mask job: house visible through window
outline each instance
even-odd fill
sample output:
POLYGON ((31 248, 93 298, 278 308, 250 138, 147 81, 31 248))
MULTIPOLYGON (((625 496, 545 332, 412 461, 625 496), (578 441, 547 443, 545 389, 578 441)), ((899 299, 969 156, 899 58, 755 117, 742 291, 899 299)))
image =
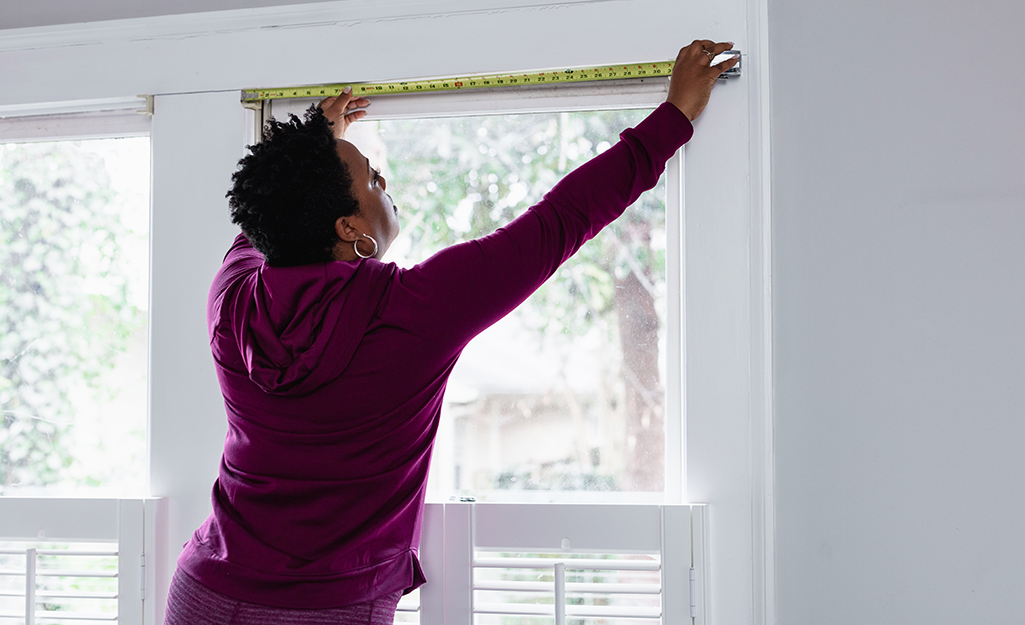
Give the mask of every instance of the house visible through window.
POLYGON ((0 454, 0 495, 115 493, 122 496, 145 493, 149 189, 149 137, 0 144, 0 454))

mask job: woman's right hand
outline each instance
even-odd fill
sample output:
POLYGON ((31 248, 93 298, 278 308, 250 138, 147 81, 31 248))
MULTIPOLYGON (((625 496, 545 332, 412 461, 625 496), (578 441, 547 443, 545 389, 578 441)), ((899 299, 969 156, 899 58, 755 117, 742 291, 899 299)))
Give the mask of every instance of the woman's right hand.
POLYGON ((336 139, 343 139, 349 125, 365 116, 367 112, 364 108, 370 104, 366 98, 353 98, 351 86, 347 86, 339 95, 326 98, 317 105, 328 120, 333 123, 332 130, 336 139))
POLYGON ((667 101, 677 106, 692 123, 700 115, 709 99, 711 90, 720 74, 736 65, 739 61, 739 55, 712 67, 711 62, 714 57, 733 47, 733 43, 729 42, 716 43, 709 40, 697 40, 681 49, 676 59, 670 79, 669 93, 667 101))

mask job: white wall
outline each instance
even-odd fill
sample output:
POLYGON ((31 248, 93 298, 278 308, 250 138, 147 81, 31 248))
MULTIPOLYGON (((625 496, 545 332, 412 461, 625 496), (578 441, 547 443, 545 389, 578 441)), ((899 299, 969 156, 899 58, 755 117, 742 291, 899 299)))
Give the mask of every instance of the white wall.
MULTIPOLYGON (((742 0, 686 5, 675 0, 483 0, 477 1, 349 0, 323 3, 293 15, 291 7, 0 31, 1 105, 157 94, 153 130, 153 294, 151 338, 151 483, 153 494, 171 496, 170 550, 174 555, 207 513, 225 425, 205 335, 204 309, 207 286, 232 236, 223 196, 243 142, 242 112, 237 99, 242 88, 566 67, 673 58, 678 48, 696 37, 735 41, 743 51, 756 28, 747 23, 749 8, 742 0)), ((746 59, 747 78, 718 87, 687 151, 686 222, 687 268, 687 477, 692 501, 710 502, 710 615, 715 623, 760 623, 756 606, 760 500, 758 461, 750 460, 761 415, 752 378, 759 376, 758 313, 761 272, 757 207, 750 202, 759 172, 748 171, 760 124, 757 91, 763 58, 756 54, 746 59)))
POLYGON ((218 92, 156 97, 151 137, 153 178, 151 232, 150 369, 150 493, 169 498, 170 553, 176 558, 183 544, 211 511, 210 495, 227 429, 223 405, 210 354, 206 320, 206 297, 213 277, 238 229, 229 220, 224 199, 227 184, 243 152, 244 115, 235 93, 218 92))
POLYGON ((865 623, 1013 623, 1025 619, 1025 273, 1025 37, 1025 4, 1017 0, 863 0, 853 3, 770 0, 772 144, 778 621, 790 625, 865 623))

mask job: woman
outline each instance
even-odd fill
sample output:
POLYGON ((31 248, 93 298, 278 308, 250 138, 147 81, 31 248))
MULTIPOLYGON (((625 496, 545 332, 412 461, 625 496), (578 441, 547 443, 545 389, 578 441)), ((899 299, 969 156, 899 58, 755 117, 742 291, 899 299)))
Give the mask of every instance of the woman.
POLYGON ((270 122, 261 142, 241 162, 228 195, 233 220, 242 229, 214 281, 208 303, 209 336, 227 412, 228 430, 220 471, 212 493, 213 513, 185 546, 170 591, 166 624, 391 623, 399 597, 425 582, 417 557, 428 467, 447 378, 467 341, 520 304, 583 244, 656 183, 668 159, 693 134, 690 122, 702 112, 717 76, 737 63, 734 59, 713 67, 710 60, 733 44, 697 41, 679 51, 666 101, 616 145, 567 176, 541 202, 492 235, 445 249, 407 271, 379 261, 398 234, 397 210, 387 192, 386 181, 344 136, 347 126, 365 114, 349 93, 325 100, 302 121, 270 122))

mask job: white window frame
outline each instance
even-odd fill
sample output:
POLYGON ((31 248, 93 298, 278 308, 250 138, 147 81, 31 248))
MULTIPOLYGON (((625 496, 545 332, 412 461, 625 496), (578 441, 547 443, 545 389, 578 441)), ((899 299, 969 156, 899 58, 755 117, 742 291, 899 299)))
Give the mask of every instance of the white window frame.
MULTIPOLYGON (((414 94, 374 96, 369 112, 373 120, 406 119, 484 115, 610 110, 632 108, 654 108, 666 101, 669 80, 660 78, 618 80, 585 84, 532 86, 414 94)), ((560 492, 552 496, 560 501, 598 501, 685 504, 686 485, 685 474, 686 461, 684 400, 685 350, 683 339, 684 317, 684 158, 685 148, 681 148, 666 164, 666 311, 665 454, 664 493, 626 493, 560 492)), ((320 99, 296 98, 266 101, 257 119, 286 119, 290 113, 299 116, 320 99)))
MULTIPOLYGON (((119 573, 119 623, 157 623, 158 601, 150 601, 147 607, 143 607, 146 589, 153 593, 165 585, 161 572, 166 567, 167 499, 95 499, 56 497, 7 497, 0 497, 0 539, 11 540, 104 541, 118 542, 119 563, 139 561, 140 569, 126 568, 119 573), (144 568, 145 554, 150 554, 152 565, 148 571, 144 568), (134 587, 142 588, 142 593, 125 591, 134 587)), ((0 106, 0 144, 150 136, 152 110, 150 97, 136 97, 60 103, 0 106)))
MULTIPOLYGON (((118 564, 118 622, 130 625, 158 625, 162 624, 168 577, 168 525, 169 511, 167 498, 89 498, 0 496, 0 540, 21 541, 43 540, 57 542, 111 542, 117 544, 118 564)), ((65 103, 0 106, 0 144, 101 139, 150 136, 153 99, 143 96, 65 103)), ((26 613, 26 622, 33 618, 26 613)))
MULTIPOLYGON (((603 493, 552 493, 559 503, 427 503, 421 548, 429 582, 421 589, 419 603, 403 600, 400 611, 419 611, 421 623, 473 623, 479 607, 474 604, 475 549, 480 532, 501 536, 501 546, 558 552, 567 543, 554 539, 589 532, 589 549, 628 552, 622 543, 622 518, 647 518, 657 523, 660 531, 643 533, 635 521, 628 524, 637 530, 630 536, 662 553, 661 623, 676 623, 691 617, 696 624, 705 623, 705 506, 685 504, 685 400, 684 170, 685 148, 681 148, 666 164, 666 336, 665 494, 657 494, 657 504, 638 501, 637 493, 625 493, 631 504, 600 504, 603 493), (546 545, 537 544, 537 532, 521 532, 524 521, 543 515, 553 538, 546 545), (564 503, 589 500, 590 504, 564 503)), ((375 120, 658 107, 666 98, 669 82, 662 78, 604 82, 584 85, 529 87, 375 97, 370 112, 375 120)), ((304 98, 268 101, 257 118, 300 116, 316 100, 304 98)), ((560 591, 554 589, 557 604, 560 591)))

